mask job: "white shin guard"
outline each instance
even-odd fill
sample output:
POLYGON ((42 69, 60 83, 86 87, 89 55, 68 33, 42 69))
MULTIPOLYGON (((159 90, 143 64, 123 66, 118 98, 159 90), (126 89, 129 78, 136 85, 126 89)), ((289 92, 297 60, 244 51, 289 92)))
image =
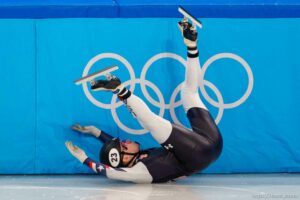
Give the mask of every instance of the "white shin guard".
POLYGON ((159 116, 152 112, 144 102, 138 97, 133 94, 132 93, 130 97, 126 99, 126 104, 129 110, 131 110, 141 125, 141 126, 150 131, 155 140, 161 144, 165 142, 169 137, 171 133, 172 129, 172 127, 171 123, 167 120, 159 116))
POLYGON ((198 92, 198 70, 201 70, 199 61, 199 57, 192 58, 188 57, 187 59, 187 63, 185 75, 185 80, 181 90, 181 98, 183 102, 183 106, 186 112, 191 108, 195 107, 199 107, 207 110, 206 106, 204 104, 200 98, 198 92))

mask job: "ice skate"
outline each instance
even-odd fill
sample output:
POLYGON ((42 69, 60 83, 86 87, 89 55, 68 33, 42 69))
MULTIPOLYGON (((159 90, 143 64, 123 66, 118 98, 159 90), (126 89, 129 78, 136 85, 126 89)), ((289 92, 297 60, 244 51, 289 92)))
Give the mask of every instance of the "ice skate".
POLYGON ((187 47, 189 47, 193 48, 197 46, 197 33, 196 26, 202 28, 202 25, 200 21, 195 18, 186 11, 181 7, 179 7, 178 11, 184 15, 184 17, 179 23, 178 21, 178 26, 184 38, 184 42, 187 47), (191 21, 192 23, 188 22, 191 21))
POLYGON ((94 79, 98 77, 103 76, 109 77, 111 76, 110 73, 116 70, 118 70, 118 66, 117 66, 113 65, 115 66, 110 66, 105 68, 101 70, 91 74, 83 77, 75 81, 74 81, 76 85, 78 85, 88 82, 93 82, 94 79))
POLYGON ((121 87, 121 83, 120 79, 115 76, 110 76, 106 78, 108 79, 103 80, 99 80, 91 81, 91 87, 92 91, 109 91, 116 92, 119 88, 120 85, 121 87))
POLYGON ((197 45, 197 32, 195 27, 190 23, 184 19, 183 21, 178 22, 178 26, 183 36, 185 45, 188 47, 196 47, 197 45))
POLYGON ((199 26, 197 27, 202 28, 202 24, 201 21, 200 21, 193 16, 189 13, 183 8, 180 6, 179 6, 178 10, 182 15, 183 13, 184 19, 185 20, 187 20, 185 21, 190 20, 192 22, 193 26, 199 26))

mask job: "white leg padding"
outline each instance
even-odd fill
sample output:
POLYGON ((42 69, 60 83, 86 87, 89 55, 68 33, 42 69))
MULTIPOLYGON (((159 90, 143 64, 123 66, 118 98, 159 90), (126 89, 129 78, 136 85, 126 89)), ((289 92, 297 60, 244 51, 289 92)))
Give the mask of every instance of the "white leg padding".
POLYGON ((184 85, 183 86, 181 90, 181 98, 183 102, 183 106, 186 113, 190 108, 197 107, 199 107, 207 110, 206 106, 204 104, 201 100, 199 96, 198 92, 195 92, 189 88, 184 85))
POLYGON ((187 63, 185 75, 185 80, 183 85, 181 89, 181 98, 183 102, 183 106, 186 113, 190 108, 195 107, 199 107, 207 110, 206 106, 204 104, 200 98, 198 92, 198 70, 202 70, 200 68, 199 58, 191 58, 187 57, 187 63))
POLYGON ((156 141, 157 141, 161 144, 165 142, 169 137, 171 133, 172 129, 172 127, 171 123, 167 120, 159 116, 152 112, 144 102, 138 97, 133 94, 131 94, 131 95, 127 100, 127 105, 132 111, 139 122, 145 129, 149 130, 152 135, 156 141))

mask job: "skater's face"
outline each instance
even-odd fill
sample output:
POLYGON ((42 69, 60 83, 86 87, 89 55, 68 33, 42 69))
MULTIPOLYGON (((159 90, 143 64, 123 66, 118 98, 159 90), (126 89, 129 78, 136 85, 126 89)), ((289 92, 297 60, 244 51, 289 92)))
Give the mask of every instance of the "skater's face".
MULTIPOLYGON (((131 153, 138 153, 140 149, 140 145, 138 143, 130 141, 131 140, 123 140, 119 143, 121 143, 121 148, 122 152, 131 153)), ((125 166, 126 165, 131 161, 134 156, 135 155, 130 155, 124 154, 122 160, 122 162, 125 166)), ((132 166, 127 166, 129 167, 133 166, 131 165, 132 166)))

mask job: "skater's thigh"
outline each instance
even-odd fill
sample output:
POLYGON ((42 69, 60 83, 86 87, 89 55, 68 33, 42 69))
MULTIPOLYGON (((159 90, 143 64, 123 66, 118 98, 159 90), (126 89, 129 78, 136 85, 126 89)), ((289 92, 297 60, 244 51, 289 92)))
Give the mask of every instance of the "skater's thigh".
POLYGON ((197 134, 192 131, 180 126, 173 124, 172 127, 172 131, 170 136, 168 139, 162 146, 173 153, 180 162, 184 165, 193 165, 194 163, 198 163, 202 162, 206 160, 210 160, 210 158, 208 158, 212 153, 213 152, 211 143, 204 137, 201 135, 197 134))
POLYGON ((206 138, 211 142, 214 143, 218 142, 219 139, 220 141, 220 133, 218 128, 214 120, 211 116, 208 110, 202 108, 194 107, 195 108, 190 108, 187 113, 187 116, 194 132, 206 138))
POLYGON ((165 148, 172 152, 184 167, 187 172, 193 173, 197 171, 205 169, 211 163, 218 158, 221 152, 222 148, 222 141, 221 134, 216 142, 212 142, 202 135, 194 132, 183 127, 173 124, 172 132, 170 136, 167 141, 163 144, 165 148))

